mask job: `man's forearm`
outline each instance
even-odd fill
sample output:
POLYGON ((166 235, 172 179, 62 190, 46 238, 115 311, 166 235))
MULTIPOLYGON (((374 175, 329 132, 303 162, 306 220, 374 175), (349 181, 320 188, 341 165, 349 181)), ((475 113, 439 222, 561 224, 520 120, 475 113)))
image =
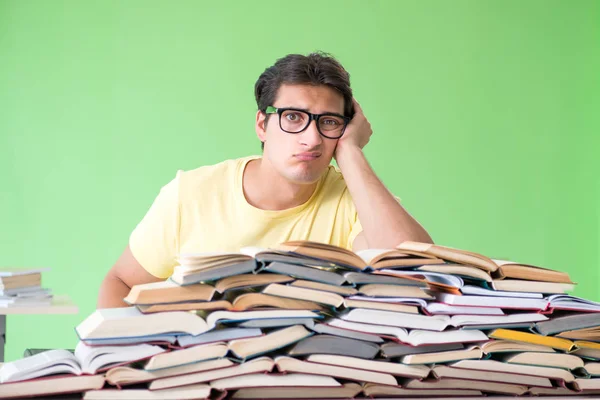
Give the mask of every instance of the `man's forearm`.
POLYGON ((432 239, 422 226, 403 208, 376 175, 366 159, 362 150, 357 147, 349 147, 338 153, 336 158, 356 207, 369 248, 392 248, 406 240, 433 243, 432 239))
POLYGON ((109 308, 128 307, 128 304, 122 300, 129 294, 130 288, 119 278, 109 274, 104 279, 100 287, 97 305, 97 309, 104 308, 109 308))

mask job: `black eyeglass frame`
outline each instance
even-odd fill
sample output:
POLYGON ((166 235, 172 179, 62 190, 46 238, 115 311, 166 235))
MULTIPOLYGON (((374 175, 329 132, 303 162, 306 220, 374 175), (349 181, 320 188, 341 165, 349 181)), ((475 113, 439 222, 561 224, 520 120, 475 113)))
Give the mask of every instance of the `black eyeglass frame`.
POLYGON ((278 114, 279 118, 279 123, 280 129, 287 133, 293 134, 297 134, 302 132, 306 130, 312 121, 314 120, 316 124, 318 132, 323 136, 330 139, 338 139, 342 137, 348 125, 352 118, 338 114, 334 113, 312 114, 306 110, 294 108, 277 108, 272 106, 268 106, 265 111, 265 114, 269 115, 272 114, 278 114), (293 132, 286 130, 282 127, 281 120, 281 115, 286 111, 292 111, 301 112, 305 114, 309 115, 309 119, 305 127, 297 132, 293 132), (321 117, 326 117, 328 116, 332 116, 340 118, 344 121, 344 125, 339 136, 332 137, 327 135, 322 132, 319 125, 319 121, 321 117))

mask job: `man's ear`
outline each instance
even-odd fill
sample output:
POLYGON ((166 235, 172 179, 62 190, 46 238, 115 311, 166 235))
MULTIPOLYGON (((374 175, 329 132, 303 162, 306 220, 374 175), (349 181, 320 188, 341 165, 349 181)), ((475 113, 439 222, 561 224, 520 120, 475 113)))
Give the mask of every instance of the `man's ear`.
POLYGON ((266 121, 267 115, 261 111, 259 110, 258 110, 256 115, 255 128, 256 133, 260 141, 264 143, 266 140, 266 121))

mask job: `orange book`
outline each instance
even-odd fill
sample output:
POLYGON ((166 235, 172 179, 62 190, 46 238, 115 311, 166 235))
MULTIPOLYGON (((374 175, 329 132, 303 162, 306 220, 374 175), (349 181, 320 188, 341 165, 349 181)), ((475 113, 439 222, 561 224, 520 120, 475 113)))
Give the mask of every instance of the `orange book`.
POLYGON ((544 336, 536 334, 506 329, 495 329, 489 336, 490 338, 497 339, 501 339, 540 345, 569 352, 574 351, 577 347, 573 341, 566 339, 548 336, 544 336))

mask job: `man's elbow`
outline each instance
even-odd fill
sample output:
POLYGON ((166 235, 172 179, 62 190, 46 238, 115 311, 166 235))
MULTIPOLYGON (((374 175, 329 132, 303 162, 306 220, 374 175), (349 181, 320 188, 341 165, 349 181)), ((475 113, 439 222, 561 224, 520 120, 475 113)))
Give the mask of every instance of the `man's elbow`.
POLYGON ((98 296, 97 304, 97 308, 108 308, 127 307, 128 305, 122 299, 128 295, 130 289, 120 278, 113 273, 113 269, 107 273, 107 274, 101 284, 98 296))

